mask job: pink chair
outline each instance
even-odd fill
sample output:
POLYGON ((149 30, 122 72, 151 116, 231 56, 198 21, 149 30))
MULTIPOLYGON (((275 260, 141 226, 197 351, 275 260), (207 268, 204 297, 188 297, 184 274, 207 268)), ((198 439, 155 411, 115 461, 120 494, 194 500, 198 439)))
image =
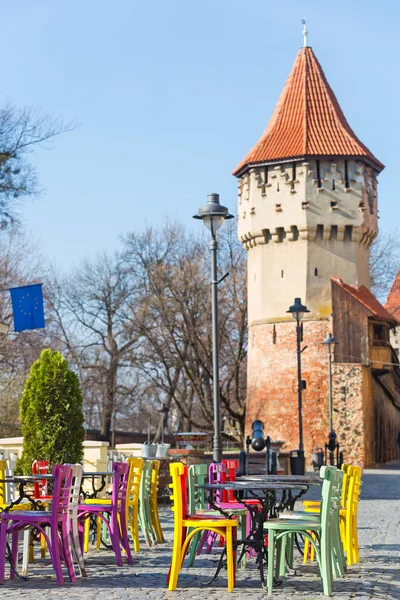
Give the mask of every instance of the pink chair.
MULTIPOLYGON (((0 513, 0 583, 4 584, 7 534, 12 536, 12 547, 11 556, 13 564, 17 565, 18 553, 18 539, 20 531, 29 527, 36 528, 45 538, 56 575, 58 585, 64 585, 64 579, 62 570, 60 549, 67 567, 69 578, 72 583, 76 581, 69 542, 69 526, 68 522, 70 510, 70 493, 73 469, 68 465, 54 465, 53 469, 54 483, 53 501, 51 511, 32 511, 4 512, 0 513), (50 534, 45 530, 50 528, 50 534)), ((10 569, 10 578, 14 579, 15 575, 13 569, 10 569)))
MULTIPOLYGON (((78 519, 82 525, 85 519, 90 518, 91 514, 100 517, 105 524, 110 535, 113 550, 115 554, 117 566, 123 566, 120 544, 125 551, 128 563, 132 565, 133 561, 129 545, 126 515, 127 489, 129 472, 129 463, 113 462, 112 469, 114 473, 111 502, 110 504, 87 504, 79 505, 78 510, 78 519)), ((83 533, 81 533, 81 545, 83 545, 83 533)))

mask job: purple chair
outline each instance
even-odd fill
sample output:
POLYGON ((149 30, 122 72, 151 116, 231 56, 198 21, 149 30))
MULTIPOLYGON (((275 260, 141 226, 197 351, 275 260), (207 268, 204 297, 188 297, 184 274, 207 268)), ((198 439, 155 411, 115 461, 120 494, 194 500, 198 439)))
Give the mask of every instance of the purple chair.
POLYGON ((123 566, 121 550, 121 544, 125 551, 128 563, 132 565, 133 561, 129 545, 126 514, 127 514, 127 490, 129 471, 129 463, 113 462, 112 469, 114 473, 111 502, 110 504, 83 504, 78 506, 78 519, 82 525, 85 519, 90 518, 91 515, 95 515, 101 518, 106 526, 110 536, 113 550, 115 554, 117 566, 123 566))
MULTIPOLYGON (((4 512, 0 513, 0 584, 4 584, 5 572, 6 550, 7 535, 11 535, 12 541, 11 557, 13 564, 17 565, 18 553, 18 540, 20 531, 30 527, 36 528, 45 538, 56 575, 58 585, 64 585, 64 580, 62 569, 60 551, 67 567, 69 578, 72 583, 76 581, 69 542, 69 527, 68 523, 70 508, 70 492, 73 470, 70 465, 54 465, 52 472, 54 479, 54 487, 52 507, 51 511, 30 511, 4 512)), ((10 569, 10 578, 14 579, 15 575, 13 569, 10 569)))

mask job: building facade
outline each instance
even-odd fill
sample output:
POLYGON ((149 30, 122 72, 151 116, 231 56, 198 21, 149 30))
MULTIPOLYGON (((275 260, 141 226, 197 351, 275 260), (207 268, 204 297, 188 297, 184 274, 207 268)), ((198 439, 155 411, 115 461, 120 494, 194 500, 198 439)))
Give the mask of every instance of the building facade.
MULTIPOLYGON (((296 336, 295 324, 287 311, 297 296, 309 310, 303 322, 302 378, 304 446, 309 458, 312 448, 324 446, 328 432, 327 351, 321 343, 328 332, 344 336, 335 314, 341 314, 339 303, 350 294, 349 289, 368 289, 370 284, 369 259, 370 246, 377 234, 377 177, 384 167, 357 137, 350 127, 311 47, 304 47, 299 52, 270 121, 262 137, 233 172, 238 179, 238 235, 248 252, 249 347, 248 355, 247 432, 256 418, 264 421, 266 432, 274 439, 283 439, 287 450, 298 448, 297 377, 296 336), (344 282, 351 288, 342 288, 343 295, 332 293, 339 286, 344 282)), ((334 425, 346 458, 369 464, 376 462, 376 456, 367 450, 372 444, 373 394, 367 389, 365 368, 372 378, 372 364, 353 352, 351 344, 346 343, 347 353, 336 353, 333 382, 335 406, 334 425)), ((369 319, 377 317, 366 307, 367 314, 362 333, 368 341, 369 319)), ((392 426, 397 428, 398 409, 394 409, 392 426)), ((388 327, 393 327, 393 318, 385 311, 388 327)))

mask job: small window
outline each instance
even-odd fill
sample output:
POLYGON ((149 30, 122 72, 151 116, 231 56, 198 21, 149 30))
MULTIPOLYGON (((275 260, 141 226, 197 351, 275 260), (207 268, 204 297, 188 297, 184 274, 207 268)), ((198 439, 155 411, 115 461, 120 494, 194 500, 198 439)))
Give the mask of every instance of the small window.
POLYGON ((338 205, 337 201, 331 201, 330 204, 331 210, 337 210, 338 206, 338 205))
POLYGON ((316 238, 318 240, 323 240, 324 229, 324 225, 323 224, 319 224, 317 225, 316 238))
POLYGON ((350 188, 349 177, 348 165, 348 161, 346 160, 344 161, 345 171, 345 186, 347 189, 350 188))
POLYGON ((338 232, 338 226, 336 225, 332 225, 331 230, 330 236, 330 240, 336 241, 337 240, 338 232))
POLYGON ((314 276, 318 276, 318 268, 314 268, 314 276))
POLYGON ((387 326, 383 324, 373 324, 373 345, 385 345, 389 341, 388 330, 387 326))
POLYGON ((306 390, 307 386, 307 384, 306 380, 301 380, 301 382, 302 390, 306 390))
POLYGON ((332 182, 332 190, 335 190, 335 179, 333 179, 332 182))
POLYGON ((316 160, 316 168, 317 182, 318 188, 321 188, 322 186, 320 171, 320 161, 318 160, 316 160))
POLYGON ((292 175, 291 190, 293 190, 295 189, 296 171, 296 162, 293 162, 292 165, 292 175))
POLYGON ((281 278, 285 277, 284 276, 284 272, 285 271, 281 270, 281 278))
POLYGON ((352 239, 353 226, 351 225, 347 225, 345 226, 344 235, 344 241, 351 241, 352 239))
POLYGON ((279 192, 280 191, 279 186, 279 182, 277 182, 277 192, 279 192))

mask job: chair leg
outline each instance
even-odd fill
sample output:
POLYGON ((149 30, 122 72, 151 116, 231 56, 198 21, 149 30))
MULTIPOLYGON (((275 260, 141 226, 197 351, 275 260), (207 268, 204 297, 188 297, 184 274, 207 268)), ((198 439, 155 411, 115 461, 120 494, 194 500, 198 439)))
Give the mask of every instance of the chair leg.
POLYGON ((2 519, 0 523, 0 584, 4 584, 5 576, 5 572, 6 550, 7 526, 7 519, 2 519))
POLYGON ((90 524, 90 520, 91 518, 89 514, 85 519, 84 522, 84 552, 87 553, 89 549, 89 542, 90 524))
POLYGON ((132 507, 131 505, 130 516, 130 530, 133 543, 135 552, 140 552, 140 544, 138 526, 138 506, 136 501, 132 507))
POLYGON ((65 562, 67 569, 70 581, 74 583, 76 581, 76 577, 71 553, 70 540, 70 535, 69 537, 67 522, 63 522, 61 526, 61 534, 62 546, 65 562))
POLYGON ((64 585, 64 579, 62 571, 61 559, 60 552, 60 541, 57 528, 51 527, 50 536, 51 544, 50 542, 49 551, 55 572, 56 573, 57 583, 60 585, 64 585))
POLYGON ((128 530, 128 525, 127 521, 126 516, 124 513, 120 518, 120 525, 121 531, 122 545, 125 551, 128 563, 129 564, 133 564, 133 560, 131 552, 129 543, 128 530))
POLYGON ((71 529, 70 530, 71 543, 76 560, 78 563, 82 577, 86 577, 87 575, 79 539, 78 524, 76 519, 72 519, 72 521, 70 524, 71 529))
POLYGON ((267 594, 271 596, 273 588, 274 564, 275 544, 275 531, 272 529, 268 529, 268 559, 267 582, 267 594))
MULTIPOLYGON (((11 559, 13 564, 16 569, 18 565, 18 550, 19 532, 17 531, 13 532, 11 536, 12 540, 11 553, 11 559)), ((12 568, 10 568, 10 579, 15 579, 15 574, 12 568)))
POLYGON ((118 518, 116 514, 112 514, 110 522, 111 533, 110 531, 111 538, 111 542, 113 550, 115 554, 116 562, 118 566, 123 566, 122 556, 120 546, 120 534, 119 529, 118 518))
MULTIPOLYGON (((28 567, 30 555, 31 543, 31 529, 29 528, 24 530, 23 545, 23 551, 22 572, 22 576, 28 576, 28 567)), ((33 547, 33 541, 32 543, 32 549, 33 547)))
POLYGON ((330 536, 326 533, 324 534, 321 533, 320 544, 320 559, 321 565, 320 565, 323 588, 323 593, 327 596, 331 596, 332 594, 333 574, 332 576, 332 540, 330 536))
POLYGON ((183 540, 183 533, 180 527, 177 531, 175 527, 174 535, 172 556, 170 569, 168 579, 168 589, 172 591, 176 590, 178 581, 179 572, 181 567, 182 561, 182 556, 181 556, 183 540))
POLYGON ((228 591, 232 592, 235 585, 235 568, 236 562, 233 550, 233 536, 232 527, 226 527, 226 537, 225 541, 226 547, 227 572, 228 584, 228 591))
POLYGON ((98 516, 97 515, 96 522, 96 550, 99 551, 101 546, 101 537, 102 523, 103 523, 102 519, 98 516))
MULTIPOLYGON (((42 559, 46 557, 46 540, 43 534, 41 534, 40 537, 41 556, 42 559)), ((47 535, 48 533, 48 528, 47 530, 47 535)))

